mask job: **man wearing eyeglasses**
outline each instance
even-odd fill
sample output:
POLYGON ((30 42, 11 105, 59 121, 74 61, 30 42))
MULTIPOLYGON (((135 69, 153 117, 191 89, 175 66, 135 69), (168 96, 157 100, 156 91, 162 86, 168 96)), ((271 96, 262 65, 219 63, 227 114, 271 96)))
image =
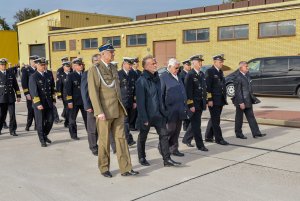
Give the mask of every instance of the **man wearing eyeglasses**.
POLYGON ((181 157, 185 155, 178 150, 179 145, 178 140, 182 125, 182 120, 186 119, 186 101, 187 99, 184 85, 182 81, 177 74, 178 74, 180 62, 173 58, 168 61, 168 66, 167 70, 160 77, 161 84, 162 100, 162 105, 164 109, 167 113, 167 131, 169 138, 169 145, 170 153, 176 156, 181 157))

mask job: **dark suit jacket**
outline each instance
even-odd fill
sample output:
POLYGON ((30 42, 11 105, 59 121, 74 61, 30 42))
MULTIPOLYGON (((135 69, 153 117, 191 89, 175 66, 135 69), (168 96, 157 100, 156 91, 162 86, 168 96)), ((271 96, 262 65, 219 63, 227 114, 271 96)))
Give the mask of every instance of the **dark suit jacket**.
POLYGON ((170 72, 166 71, 160 77, 161 85, 162 101, 162 105, 167 114, 167 117, 168 121, 173 121, 182 120, 186 119, 186 112, 187 106, 186 104, 187 98, 184 85, 182 81, 180 80, 178 76, 178 81, 174 78, 170 72))
POLYGON ((74 105, 80 106, 83 105, 83 102, 80 88, 81 80, 81 76, 75 71, 73 72, 68 74, 65 85, 64 84, 65 91, 64 89, 65 93, 64 95, 66 96, 65 99, 68 104, 71 103, 74 105))
POLYGON ((187 74, 187 72, 182 69, 178 76, 180 76, 178 77, 182 80, 183 84, 185 82, 185 78, 187 74))
POLYGON ((226 91, 226 87, 224 75, 222 70, 220 70, 218 71, 213 65, 211 68, 207 69, 206 74, 207 93, 207 97, 208 101, 213 101, 213 104, 219 106, 227 105, 227 102, 226 98, 227 96, 226 91))
POLYGON ((29 94, 30 94, 29 91, 29 79, 32 74, 36 72, 37 71, 30 66, 27 66, 22 69, 21 83, 23 90, 23 92, 25 96, 29 94))
POLYGON ((87 76, 88 78, 88 71, 84 71, 86 72, 83 72, 81 79, 81 92, 84 108, 85 110, 92 109, 92 104, 89 96, 88 87, 87 76))
POLYGON ((120 85, 122 100, 123 105, 128 109, 129 107, 129 109, 133 107, 135 92, 135 81, 136 77, 135 72, 133 72, 129 71, 127 75, 123 69, 118 71, 119 81, 120 81, 120 85))
POLYGON ((246 108, 248 108, 252 107, 252 100, 253 94, 250 77, 249 76, 248 74, 244 75, 243 75, 240 71, 236 77, 234 84, 235 90, 235 95, 233 99, 233 102, 235 106, 238 106, 243 103, 245 104, 246 108))

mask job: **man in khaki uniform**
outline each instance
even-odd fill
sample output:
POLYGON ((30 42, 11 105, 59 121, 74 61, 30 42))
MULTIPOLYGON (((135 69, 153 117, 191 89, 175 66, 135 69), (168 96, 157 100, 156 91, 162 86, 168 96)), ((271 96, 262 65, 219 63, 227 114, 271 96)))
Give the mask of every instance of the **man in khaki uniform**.
POLYGON ((114 60, 114 47, 110 44, 106 44, 99 47, 99 49, 101 56, 101 61, 97 63, 89 70, 88 77, 88 89, 94 112, 96 119, 97 128, 99 136, 98 145, 98 164, 100 171, 104 177, 112 177, 112 176, 109 170, 110 160, 110 132, 112 133, 116 144, 116 152, 121 173, 122 176, 138 175, 138 172, 132 170, 132 167, 130 155, 124 132, 124 118, 126 114, 126 110, 122 104, 118 75, 116 67, 110 63, 114 60))

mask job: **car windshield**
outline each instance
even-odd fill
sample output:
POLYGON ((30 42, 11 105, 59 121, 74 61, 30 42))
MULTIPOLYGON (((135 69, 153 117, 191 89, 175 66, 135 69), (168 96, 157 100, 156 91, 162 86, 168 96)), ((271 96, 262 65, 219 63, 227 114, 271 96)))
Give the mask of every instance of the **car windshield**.
POLYGON ((260 68, 261 60, 255 60, 248 63, 249 68, 249 72, 256 72, 260 71, 260 68))

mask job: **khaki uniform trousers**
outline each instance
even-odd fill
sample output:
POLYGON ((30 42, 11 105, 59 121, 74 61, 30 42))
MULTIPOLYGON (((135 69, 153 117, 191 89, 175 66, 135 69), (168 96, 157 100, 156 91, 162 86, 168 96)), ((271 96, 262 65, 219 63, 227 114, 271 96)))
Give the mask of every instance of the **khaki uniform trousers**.
POLYGON ((105 120, 105 121, 97 119, 97 128, 99 137, 98 140, 98 166, 101 173, 109 171, 110 163, 110 132, 115 140, 116 149, 116 153, 121 174, 132 170, 132 167, 130 155, 127 142, 126 143, 124 128, 124 118, 125 116, 123 110, 119 104, 119 112, 120 116, 118 118, 110 119, 105 120))

